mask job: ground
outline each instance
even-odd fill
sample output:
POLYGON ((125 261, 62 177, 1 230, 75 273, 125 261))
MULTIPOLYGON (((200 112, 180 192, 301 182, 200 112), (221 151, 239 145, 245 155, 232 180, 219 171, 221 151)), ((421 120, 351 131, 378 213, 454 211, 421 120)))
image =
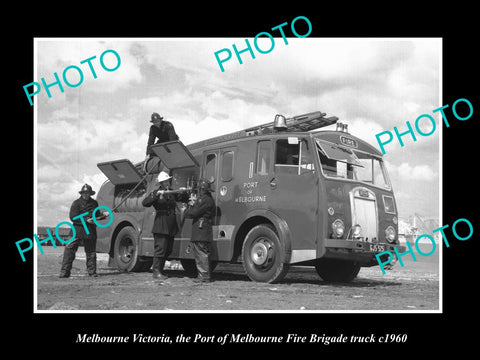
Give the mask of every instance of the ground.
MULTIPOLYGON (((318 275, 313 267, 292 267, 282 282, 276 284, 258 283, 251 281, 244 272, 241 264, 219 264, 213 274, 213 282, 206 284, 195 284, 182 269, 168 270, 169 279, 164 282, 153 281, 151 273, 130 273, 120 272, 107 266, 107 255, 98 253, 97 263, 99 277, 93 278, 86 275, 84 248, 79 248, 70 279, 58 278, 63 252, 61 248, 45 248, 45 254, 37 254, 37 310, 94 310, 98 311, 153 310, 216 310, 220 311, 239 310, 279 310, 296 311, 325 310, 346 311, 403 310, 412 311, 439 310, 439 275, 438 252, 428 257, 417 256, 417 262, 412 261, 409 255, 404 256, 404 268, 398 264, 383 276, 378 266, 361 269, 356 279, 347 284, 331 284, 323 281, 318 275)), ((176 262, 171 262, 172 268, 176 267, 176 262)))

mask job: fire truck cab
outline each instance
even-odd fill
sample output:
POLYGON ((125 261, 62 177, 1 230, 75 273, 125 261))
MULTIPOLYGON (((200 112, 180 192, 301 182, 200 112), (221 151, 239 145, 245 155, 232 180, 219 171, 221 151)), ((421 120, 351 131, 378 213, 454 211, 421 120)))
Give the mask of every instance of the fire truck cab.
MULTIPOLYGON (((361 268, 378 264, 375 254, 388 250, 399 249, 397 208, 394 195, 381 153, 371 145, 348 133, 346 125, 338 123, 336 117, 325 117, 325 113, 315 112, 286 119, 278 114, 274 122, 185 146, 179 140, 156 145, 151 148, 157 156, 144 163, 134 165, 125 159, 97 164, 108 178, 99 191, 97 201, 114 209, 114 220, 109 227, 98 229, 97 252, 109 253, 118 268, 127 271, 149 270, 153 253, 153 236, 151 232, 155 209, 141 206, 143 198, 157 186, 156 177, 161 170, 166 168, 173 177, 171 187, 177 189, 190 186, 201 177, 211 181, 216 208, 213 230, 214 234, 211 257, 212 265, 220 262, 241 263, 250 279, 261 282, 277 282, 284 277, 290 265, 313 266, 324 281, 347 282, 355 278, 361 268), (337 130, 313 130, 337 123, 337 130)), ((191 219, 183 219, 183 207, 179 202, 176 216, 180 230, 175 239, 171 259, 179 259, 186 270, 195 270, 193 255, 190 250, 191 219)))

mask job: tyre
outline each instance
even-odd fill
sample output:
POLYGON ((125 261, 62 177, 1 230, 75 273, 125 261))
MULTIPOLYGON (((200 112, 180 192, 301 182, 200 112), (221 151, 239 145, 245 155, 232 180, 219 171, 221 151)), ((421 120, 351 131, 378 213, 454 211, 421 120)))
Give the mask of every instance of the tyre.
POLYGON ((316 260, 315 268, 320 277, 325 281, 330 282, 349 282, 353 280, 357 275, 360 270, 360 266, 357 262, 346 260, 330 259, 329 258, 316 260))
POLYGON ((283 249, 279 238, 272 225, 267 224, 261 224, 252 228, 246 236, 242 248, 242 258, 245 271, 251 280, 258 282, 264 282, 271 283, 281 281, 288 271, 288 264, 282 263, 283 253, 283 249))
POLYGON ((120 230, 116 237, 114 247, 114 260, 116 265, 119 270, 129 272, 143 271, 145 268, 145 262, 141 261, 138 255, 138 234, 133 227, 127 226, 120 230))

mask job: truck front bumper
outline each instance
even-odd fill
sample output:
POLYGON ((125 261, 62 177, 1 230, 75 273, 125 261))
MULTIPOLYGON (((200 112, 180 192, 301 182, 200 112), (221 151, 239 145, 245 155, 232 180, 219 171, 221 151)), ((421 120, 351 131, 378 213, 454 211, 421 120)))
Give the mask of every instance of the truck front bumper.
MULTIPOLYGON (((324 246, 325 244, 325 257, 358 261, 363 266, 369 266, 378 265, 378 261, 375 255, 386 251, 390 251, 395 258, 395 247, 398 253, 403 253, 406 248, 405 246, 385 243, 373 243, 360 240, 330 239, 325 239, 324 246)), ((388 254, 384 254, 383 256, 388 256, 388 254)))

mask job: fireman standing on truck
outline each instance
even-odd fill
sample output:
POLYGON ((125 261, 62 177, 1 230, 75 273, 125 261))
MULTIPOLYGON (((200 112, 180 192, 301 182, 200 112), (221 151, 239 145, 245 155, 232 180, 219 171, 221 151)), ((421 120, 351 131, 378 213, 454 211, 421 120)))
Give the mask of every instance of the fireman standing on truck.
POLYGON ((168 185, 171 178, 166 172, 162 171, 158 176, 159 188, 153 191, 141 202, 144 207, 154 206, 156 213, 152 231, 154 238, 154 252, 152 268, 152 275, 154 279, 164 280, 168 278, 163 269, 166 261, 172 250, 174 237, 178 230, 175 212, 176 204, 176 200, 174 196, 170 194, 164 194, 164 190, 169 190, 168 185))
POLYGON ((158 113, 154 112, 151 116, 151 122, 154 124, 150 127, 146 153, 147 156, 154 155, 149 149, 151 145, 171 141, 178 140, 179 138, 175 131, 174 127, 172 123, 163 119, 158 113), (154 139, 158 139, 156 143, 154 139))
MULTIPOLYGON (((60 275, 59 278, 69 278, 73 262, 80 243, 83 241, 86 257, 86 264, 88 275, 96 277, 96 242, 97 238, 96 231, 96 226, 93 221, 93 212, 98 206, 98 202, 90 197, 96 193, 89 184, 84 184, 79 192, 81 196, 72 203, 69 215, 75 228, 76 238, 65 246, 60 275)), ((104 212, 103 215, 109 214, 104 212)))
POLYGON ((185 211, 185 218, 192 218, 192 228, 191 241, 193 245, 193 253, 195 258, 198 275, 196 282, 211 282, 210 259, 209 260, 210 251, 210 246, 213 239, 212 225, 216 207, 213 199, 211 195, 212 190, 210 182, 200 179, 198 185, 198 189, 199 193, 198 198, 192 196, 189 203, 190 207, 185 211))

